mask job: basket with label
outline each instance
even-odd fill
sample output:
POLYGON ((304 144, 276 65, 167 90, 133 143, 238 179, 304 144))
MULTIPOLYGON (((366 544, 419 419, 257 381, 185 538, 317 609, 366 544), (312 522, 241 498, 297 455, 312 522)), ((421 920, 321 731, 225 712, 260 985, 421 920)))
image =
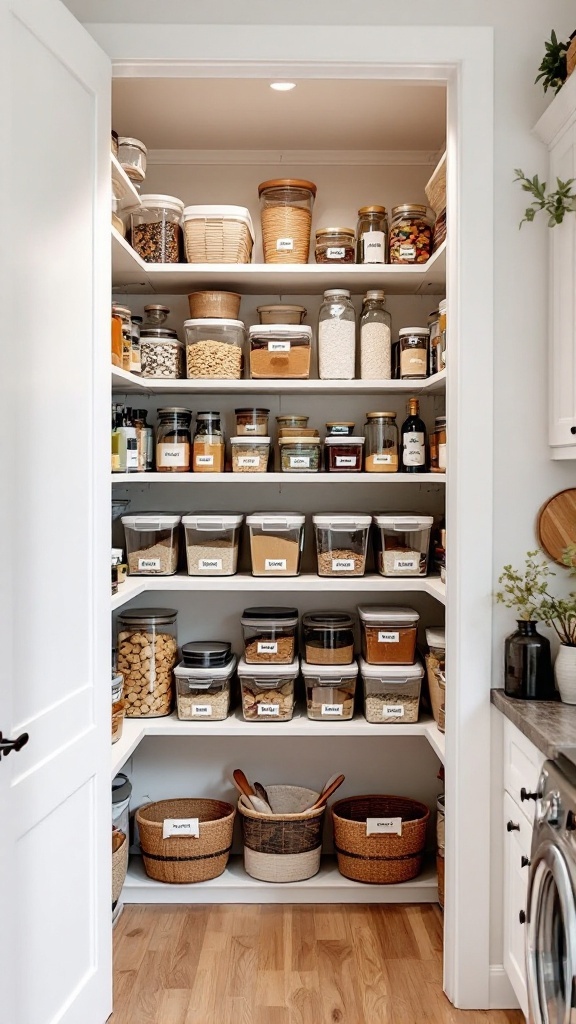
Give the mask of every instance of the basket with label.
POLYGON ((274 179, 261 183, 258 189, 260 200, 263 243, 265 263, 307 263, 309 255, 312 209, 317 190, 315 184, 309 181, 296 179, 274 179))
POLYGON ((221 875, 227 864, 232 843, 233 828, 236 811, 232 805, 223 801, 207 799, 174 799, 150 803, 139 808, 136 813, 136 822, 138 827, 145 871, 154 880, 172 884, 206 881, 221 875))
POLYGON ((283 785, 268 785, 266 791, 273 814, 262 814, 253 809, 246 796, 240 796, 238 810, 241 816, 244 846, 244 867, 249 875, 262 881, 275 882, 293 882, 312 877, 319 871, 320 864, 325 805, 313 811, 307 811, 319 797, 319 793, 302 787, 283 785))
POLYGON ((183 213, 185 255, 188 263, 250 263, 254 239, 254 231, 250 214, 247 208, 239 206, 204 205, 206 206, 186 206, 183 213))
POLYGON ((332 808, 334 839, 339 871, 346 877, 359 882, 377 884, 398 884, 416 877, 422 869, 426 839, 426 834, 430 813, 426 805, 408 798, 386 795, 364 795, 337 801, 332 808))

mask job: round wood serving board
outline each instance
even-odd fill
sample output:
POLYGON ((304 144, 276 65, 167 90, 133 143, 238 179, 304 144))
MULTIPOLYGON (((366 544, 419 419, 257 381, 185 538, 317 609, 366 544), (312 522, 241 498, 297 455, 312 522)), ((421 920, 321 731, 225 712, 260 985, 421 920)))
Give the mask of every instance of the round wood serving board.
POLYGON ((537 523, 537 533, 539 544, 552 559, 559 564, 563 564, 562 559, 562 552, 569 544, 576 544, 576 488, 569 488, 556 494, 543 505, 538 514, 537 523))

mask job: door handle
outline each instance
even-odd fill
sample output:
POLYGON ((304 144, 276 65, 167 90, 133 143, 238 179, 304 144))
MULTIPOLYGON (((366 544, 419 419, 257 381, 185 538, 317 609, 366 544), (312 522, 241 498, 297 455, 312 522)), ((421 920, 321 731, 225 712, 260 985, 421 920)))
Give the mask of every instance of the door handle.
POLYGON ((27 743, 29 739, 29 734, 25 732, 20 735, 16 740, 5 739, 0 731, 0 760, 2 755, 6 756, 13 751, 17 752, 23 748, 27 743))
POLYGON ((508 832, 509 832, 516 831, 514 830, 520 831, 520 826, 518 823, 514 823, 511 819, 507 823, 506 828, 508 832))
POLYGON ((521 859, 521 866, 522 868, 530 866, 530 862, 529 858, 522 854, 521 859))
POLYGON ((525 787, 522 787, 520 791, 520 797, 522 802, 529 801, 527 800, 532 800, 536 801, 538 798, 538 792, 531 792, 527 791, 525 787))

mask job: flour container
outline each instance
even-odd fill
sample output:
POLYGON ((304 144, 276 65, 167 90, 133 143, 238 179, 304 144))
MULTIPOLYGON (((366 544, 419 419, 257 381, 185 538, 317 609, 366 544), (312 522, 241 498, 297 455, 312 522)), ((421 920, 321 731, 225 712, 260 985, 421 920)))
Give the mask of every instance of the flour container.
POLYGON ((250 532, 250 546, 253 575, 266 577, 277 576, 298 576, 303 546, 305 517, 303 513, 265 512, 251 514, 246 517, 246 522, 250 532))
POLYGON ((412 513, 399 513, 375 514, 373 518, 376 526, 376 559, 378 570, 383 576, 425 576, 427 572, 430 535, 434 517, 412 513))
POLYGON ((240 531, 244 516, 238 513, 200 512, 187 515, 182 518, 185 534, 188 574, 192 576, 228 576, 236 573, 237 567, 240 531))

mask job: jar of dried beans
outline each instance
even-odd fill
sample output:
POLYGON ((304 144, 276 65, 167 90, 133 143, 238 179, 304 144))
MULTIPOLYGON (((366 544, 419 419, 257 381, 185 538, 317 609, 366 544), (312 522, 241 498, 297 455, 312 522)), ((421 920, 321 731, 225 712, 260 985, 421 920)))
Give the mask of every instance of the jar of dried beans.
POLYGON ((410 204, 405 204, 393 208, 389 242, 390 264, 417 264, 426 262, 430 257, 432 249, 432 232, 434 221, 434 213, 424 205, 410 204))
POLYGON ((244 638, 245 650, 244 658, 247 664, 267 663, 284 664, 292 664, 297 653, 298 609, 291 607, 264 606, 266 607, 251 607, 244 610, 241 620, 244 638))
POLYGON ((310 235, 312 216, 312 209, 317 190, 315 184, 309 181, 297 179, 275 179, 262 182, 258 188, 260 200, 264 256, 265 263, 307 263, 309 255, 310 235))
POLYGON ((161 472, 189 472, 191 463, 191 433, 190 426, 193 413, 187 409, 178 407, 165 407, 158 410, 159 421, 156 436, 156 471, 161 472))
POLYGON ((141 199, 141 207, 131 210, 131 245, 145 262, 154 263, 178 263, 182 261, 182 231, 181 224, 184 204, 176 197, 161 195, 143 195, 141 199))
POLYGON ((342 227, 329 227, 316 230, 315 261, 320 264, 353 264, 355 260, 355 233, 353 229, 342 227))
POLYGON ((177 610, 170 609, 138 608, 125 611, 118 618, 117 661, 118 669, 124 676, 124 693, 127 704, 126 717, 161 717, 171 713, 174 693, 173 670, 177 660, 178 648, 176 636, 177 610))

